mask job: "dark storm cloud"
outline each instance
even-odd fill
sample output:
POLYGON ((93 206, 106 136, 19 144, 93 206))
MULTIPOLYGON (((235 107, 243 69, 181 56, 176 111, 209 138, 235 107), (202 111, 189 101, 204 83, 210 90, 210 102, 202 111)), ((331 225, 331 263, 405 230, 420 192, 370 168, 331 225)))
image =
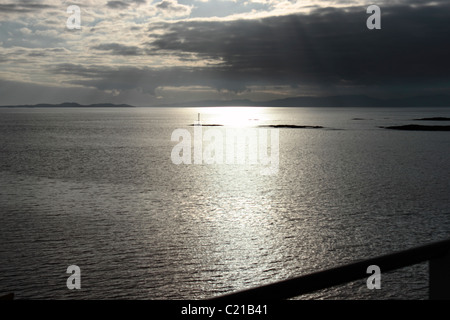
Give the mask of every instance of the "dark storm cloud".
POLYGON ((366 26, 367 15, 365 7, 344 10, 333 8, 319 9, 308 15, 294 15, 273 17, 256 20, 214 21, 185 21, 174 23, 154 23, 148 32, 154 40, 140 48, 112 43, 97 45, 94 49, 122 55, 150 54, 155 55, 172 55, 180 60, 204 59, 215 60, 217 64, 192 67, 168 66, 163 68, 131 67, 85 66, 69 64, 50 67, 53 73, 68 75, 68 83, 105 90, 122 90, 136 89, 153 94, 158 86, 179 86, 200 85, 213 87, 219 90, 244 91, 250 86, 261 85, 315 86, 325 94, 332 94, 329 88, 367 88, 367 92, 383 93, 392 89, 406 91, 431 90, 435 88, 443 89, 450 81, 450 45, 448 39, 450 32, 450 5, 442 4, 422 7, 396 6, 382 8, 381 30, 368 30, 366 26))
POLYGON ((366 7, 357 8, 347 12, 334 8, 319 9, 310 15, 294 15, 268 18, 259 20, 243 20, 227 22, 182 22, 164 25, 167 31, 164 35, 150 35, 158 38, 151 44, 154 51, 170 51, 174 54, 190 52, 205 58, 224 60, 224 68, 232 72, 246 75, 247 79, 252 77, 269 78, 282 82, 301 83, 305 82, 322 84, 343 82, 364 85, 383 84, 387 82, 422 81, 441 81, 450 78, 450 48, 448 37, 450 30, 448 19, 450 15, 449 5, 443 4, 439 6, 421 7, 417 9, 407 6, 387 7, 382 10, 382 30, 367 30, 366 25, 366 7))

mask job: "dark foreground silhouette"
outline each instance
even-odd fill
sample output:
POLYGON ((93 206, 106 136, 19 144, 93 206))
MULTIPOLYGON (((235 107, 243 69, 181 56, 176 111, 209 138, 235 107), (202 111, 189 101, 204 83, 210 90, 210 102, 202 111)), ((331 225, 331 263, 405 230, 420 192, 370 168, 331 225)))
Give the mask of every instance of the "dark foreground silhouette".
POLYGON ((10 293, 5 295, 0 296, 0 300, 13 300, 14 298, 14 293, 10 293))

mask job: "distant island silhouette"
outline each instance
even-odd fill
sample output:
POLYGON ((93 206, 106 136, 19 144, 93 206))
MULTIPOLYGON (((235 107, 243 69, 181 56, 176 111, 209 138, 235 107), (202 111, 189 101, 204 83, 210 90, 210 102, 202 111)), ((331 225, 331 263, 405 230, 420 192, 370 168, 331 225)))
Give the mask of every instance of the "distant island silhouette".
POLYGON ((450 118, 444 117, 433 117, 429 118, 425 118, 415 119, 413 120, 420 121, 450 121, 450 118))
MULTIPOLYGON (((377 98, 364 95, 315 96, 301 96, 278 99, 266 101, 254 101, 247 99, 223 100, 205 100, 173 103, 143 106, 146 107, 230 107, 234 106, 239 107, 317 107, 412 107, 450 107, 450 95, 437 94, 435 95, 428 95, 412 97, 392 98, 377 98)), ((1 107, 25 107, 29 108, 50 107, 133 107, 132 105, 124 104, 101 103, 97 104, 83 105, 74 102, 67 102, 60 104, 47 104, 43 103, 34 105, 6 105, 1 107)))
POLYGON ((247 99, 225 100, 205 100, 155 105, 155 107, 230 107, 234 106, 239 107, 329 107, 418 107, 450 107, 450 95, 437 94, 435 95, 427 95, 411 97, 393 98, 376 98, 365 95, 350 95, 328 96, 302 96, 285 98, 266 101, 254 101, 247 99))
MULTIPOLYGON (((222 124, 200 124, 200 126, 206 126, 210 127, 223 126, 222 124)), ((188 126, 198 126, 198 124, 191 124, 188 126)))
POLYGON ((393 126, 383 127, 379 127, 382 128, 396 130, 418 131, 450 131, 450 126, 432 126, 422 125, 408 124, 410 125, 393 126))
POLYGON ((310 129, 325 128, 321 126, 317 126, 299 125, 292 125, 282 124, 280 125, 260 125, 257 127, 265 128, 263 127, 270 128, 295 128, 306 129, 310 129))
POLYGON ((103 103, 86 105, 82 105, 74 102, 64 102, 66 103, 56 104, 44 104, 44 103, 32 105, 10 105, 0 106, 2 108, 135 108, 134 106, 126 104, 121 104, 103 103))
MULTIPOLYGON (((303 129, 312 129, 325 128, 321 126, 317 126, 299 125, 295 125, 281 124, 279 125, 259 125, 256 127, 263 128, 284 128, 303 129)), ((225 126, 221 124, 201 124, 201 126, 213 127, 218 126, 225 126)), ((197 126, 197 124, 191 124, 188 126, 197 126)))

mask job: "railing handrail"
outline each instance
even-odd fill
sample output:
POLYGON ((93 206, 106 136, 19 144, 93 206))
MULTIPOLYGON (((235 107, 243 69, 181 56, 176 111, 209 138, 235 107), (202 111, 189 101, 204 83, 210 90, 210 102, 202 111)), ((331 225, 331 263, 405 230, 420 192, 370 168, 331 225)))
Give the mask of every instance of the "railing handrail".
MULTIPOLYGON (((386 272, 423 262, 428 260, 433 261, 446 256, 446 264, 449 264, 450 250, 450 239, 447 240, 436 242, 426 245, 381 256, 313 273, 241 291, 212 298, 212 300, 250 299, 261 300, 287 299, 315 291, 343 284, 370 276, 371 275, 366 273, 368 265, 376 265, 380 267, 381 272, 386 272)), ((445 281, 449 281, 449 276, 444 274, 433 278, 435 279, 444 277, 445 281)), ((449 286, 445 295, 448 299, 450 288, 449 286)), ((446 285, 439 285, 440 289, 446 285)), ((447 274, 450 272, 450 268, 448 268, 447 274)))

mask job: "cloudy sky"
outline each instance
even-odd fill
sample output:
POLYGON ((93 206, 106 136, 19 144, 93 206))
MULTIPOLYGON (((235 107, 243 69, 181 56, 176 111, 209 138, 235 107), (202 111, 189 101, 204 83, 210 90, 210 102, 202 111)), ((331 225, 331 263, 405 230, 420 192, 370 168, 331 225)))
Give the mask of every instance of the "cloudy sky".
POLYGON ((66 1, 62 0, 0 0, 0 105, 73 102, 85 104, 107 102, 145 106, 210 99, 218 100, 245 99, 260 101, 298 96, 323 96, 353 94, 364 94, 376 97, 398 97, 450 92, 450 0, 427 1, 419 0, 336 0, 332 1, 304 0, 123 0, 119 1, 91 0, 66 1), (369 30, 366 26, 367 8, 371 3, 381 7, 381 30, 369 30), (66 25, 68 17, 67 7, 74 4, 81 8, 81 30, 69 30, 66 25))

